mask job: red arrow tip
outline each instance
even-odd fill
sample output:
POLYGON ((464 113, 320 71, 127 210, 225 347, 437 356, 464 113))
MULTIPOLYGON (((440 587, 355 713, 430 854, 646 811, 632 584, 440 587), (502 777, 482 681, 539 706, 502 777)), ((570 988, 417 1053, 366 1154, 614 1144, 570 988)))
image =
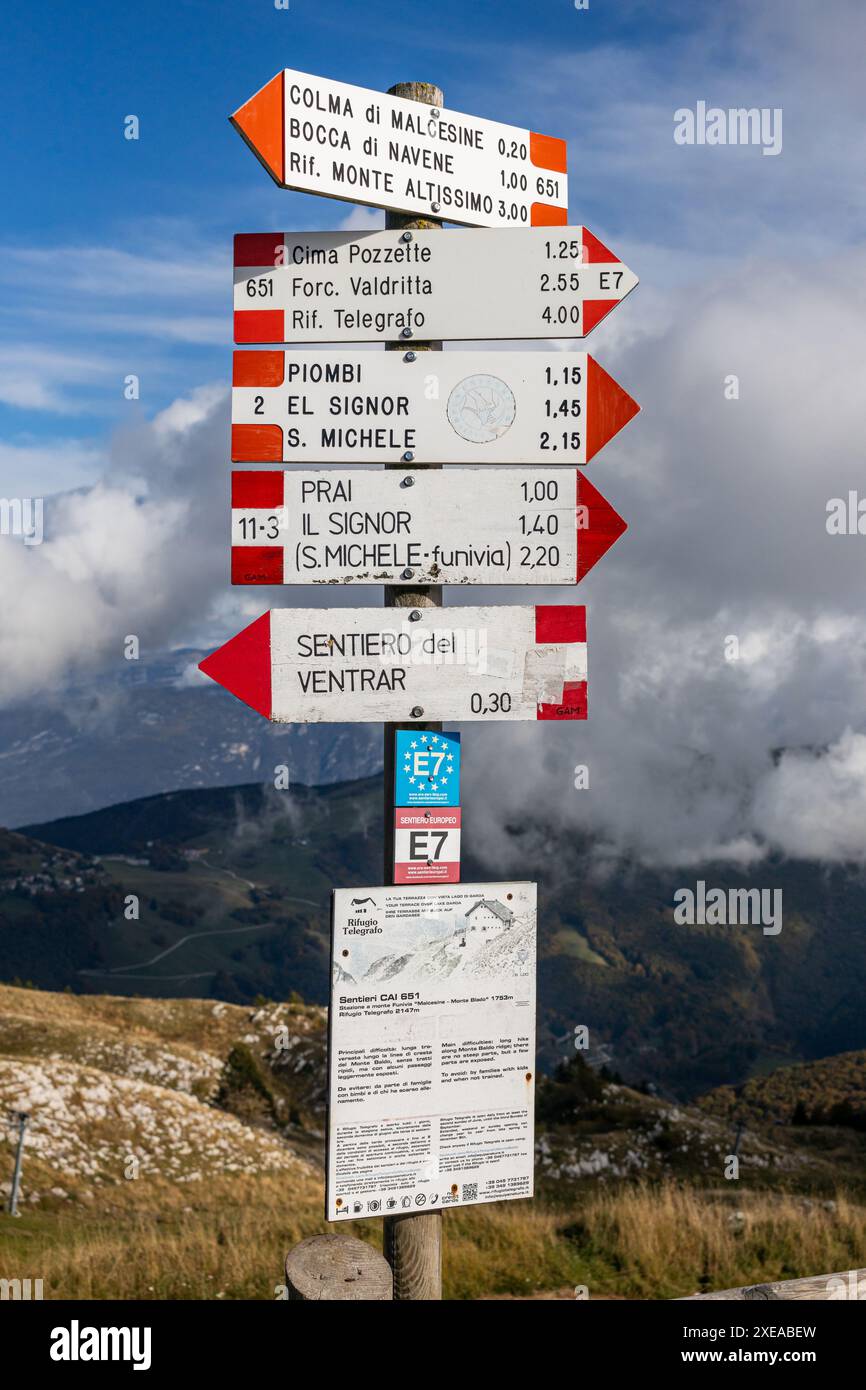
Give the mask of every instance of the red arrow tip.
POLYGON ((270 612, 268 611, 198 664, 201 671, 266 718, 270 718, 272 710, 271 685, 271 653, 270 612))
POLYGON ((640 407, 594 359, 587 356, 587 397, 586 458, 587 462, 639 412, 640 407))
MULTIPOLYGON (((616 300, 585 300, 583 304, 582 327, 583 336, 587 336, 591 331, 620 301, 616 300)), ((247 311, 248 315, 255 311, 247 311)), ((263 314, 268 311, 258 311, 263 314)), ((236 342, 239 340, 236 333, 236 342)))
POLYGON ((584 226, 582 235, 583 245, 583 262, 588 264, 603 263, 616 263, 619 258, 612 253, 599 239, 584 226))
POLYGON ((229 118, 253 152, 278 184, 283 185, 285 172, 284 145, 284 75, 282 70, 229 118))
POLYGON ((627 524, 588 479, 583 471, 577 469, 577 559, 576 582, 580 581, 625 531, 627 524))

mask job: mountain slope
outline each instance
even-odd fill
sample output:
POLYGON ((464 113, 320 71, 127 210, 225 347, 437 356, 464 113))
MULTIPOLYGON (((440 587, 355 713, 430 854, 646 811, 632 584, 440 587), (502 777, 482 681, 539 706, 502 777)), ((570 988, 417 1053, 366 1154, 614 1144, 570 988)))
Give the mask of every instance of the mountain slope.
MULTIPOLYGON (((542 1063, 549 1067, 569 1052, 575 1027, 588 1026, 593 1063, 608 1062, 633 1083, 648 1079, 666 1093, 686 1098, 797 1061, 866 1048, 866 958, 862 934, 866 897, 862 874, 772 858, 743 873, 725 864, 661 872, 626 864, 603 880, 590 873, 592 842, 538 821, 513 830, 508 853, 492 864, 464 853, 463 880, 484 882, 514 875, 539 881, 539 1044, 542 1063), (765 935, 759 926, 686 926, 673 920, 674 893, 700 878, 724 889, 758 887, 783 891, 784 919, 779 935, 765 935)), ((10 853, 14 862, 36 838, 90 858, 95 883, 84 892, 0 891, 0 939, 0 979, 22 978, 55 988, 171 995, 204 994, 234 1002, 298 994, 320 1004, 327 998, 329 892, 332 887, 381 882, 381 780, 369 780, 279 792, 260 786, 167 794, 32 828, 10 853), (130 894, 139 899, 140 918, 128 921, 122 907, 130 894)))
MULTIPOLYGON (((309 1103, 311 1116, 322 1115, 325 1018, 321 1011, 297 1005, 273 1005, 252 1010, 201 1001, 143 1001, 104 997, 87 999, 0 986, 0 1109, 30 1115, 26 1146, 27 1202, 53 1206, 66 1201, 93 1202, 100 1191, 113 1191, 112 1200, 125 1201, 124 1186, 137 1180, 189 1185, 230 1175, 281 1172, 303 1186, 317 1180, 308 1156, 309 1134, 294 1142, 288 1112, 284 1124, 258 1125, 228 1111, 225 1089, 228 1060, 239 1045, 272 1064, 278 1074, 290 1059, 299 1104, 309 1103)), ((11 1161, 15 1132, 4 1125, 0 1145, 5 1149, 4 1170, 11 1161)))
POLYGON ((161 793, 167 788, 187 789, 244 784, 256 780, 273 783, 276 766, 286 766, 292 783, 315 784, 342 780, 347 770, 368 776, 381 766, 381 732, 374 727, 354 724, 327 726, 273 726, 198 673, 195 666, 205 653, 194 649, 142 655, 141 660, 115 663, 86 685, 70 687, 55 697, 0 708, 0 825, 16 826, 50 817, 77 815, 117 802, 120 789, 128 800, 161 793))
POLYGON ((768 1074, 753 1077, 740 1087, 720 1087, 701 1099, 701 1105, 708 1112, 719 1116, 740 1117, 767 1124, 788 1124, 799 1106, 805 1114, 803 1119, 845 1105, 850 1107, 853 1117, 860 1116, 866 1125, 866 1051, 844 1053, 816 1061, 778 1068, 768 1074))
MULTIPOLYGON (((323 1010, 292 1003, 241 1008, 209 1000, 88 997, 0 987, 0 1103, 29 1109, 19 1220, 0 1212, 0 1278, 43 1280, 45 1299, 259 1299, 284 1298, 283 1263, 289 1247, 324 1229, 322 1169, 326 1018, 323 1010)), ((445 1213, 444 1268, 446 1299, 522 1294, 586 1284, 598 1296, 661 1298, 863 1264, 866 1235, 863 1134, 827 1130, 831 1145, 809 1146, 797 1126, 750 1124, 739 1140, 740 1180, 724 1182, 723 1167, 735 1136, 728 1118, 642 1094, 594 1072, 577 1057, 538 1087, 537 1192, 533 1200, 456 1208, 445 1213)), ((15 1126, 0 1126, 0 1191, 7 1191, 14 1161, 15 1126)), ((380 1246, 381 1222, 372 1219, 343 1227, 380 1246)))

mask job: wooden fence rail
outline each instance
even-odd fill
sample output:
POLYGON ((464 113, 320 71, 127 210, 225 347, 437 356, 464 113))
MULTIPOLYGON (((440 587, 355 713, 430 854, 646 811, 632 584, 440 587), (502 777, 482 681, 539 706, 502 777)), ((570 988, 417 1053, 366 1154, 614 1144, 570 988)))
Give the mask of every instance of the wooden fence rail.
POLYGON ((723 1300, 744 1301, 783 1300, 866 1300, 866 1268, 839 1272, 792 1280, 746 1286, 703 1294, 693 1295, 674 1301, 719 1301, 723 1300))
MULTIPOLYGON (((293 1248, 286 1258, 287 1297, 292 1301, 391 1301, 394 1297, 392 1271, 387 1260, 367 1243, 344 1233, 311 1237, 293 1248)), ((793 1280, 744 1286, 681 1298, 674 1301, 775 1301, 788 1300, 829 1301, 866 1300, 866 1267, 793 1280)))

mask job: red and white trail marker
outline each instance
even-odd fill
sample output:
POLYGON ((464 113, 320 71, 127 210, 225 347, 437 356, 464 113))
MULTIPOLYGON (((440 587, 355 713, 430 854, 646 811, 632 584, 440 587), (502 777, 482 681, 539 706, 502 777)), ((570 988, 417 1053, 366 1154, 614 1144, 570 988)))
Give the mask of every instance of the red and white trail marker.
POLYGON ((346 349, 326 351, 235 350, 232 403, 232 458, 233 462, 513 464, 584 465, 640 411, 636 401, 585 352, 411 352, 404 353, 346 349))
POLYGON ((232 475, 232 583, 241 585, 414 583, 419 584, 498 584, 571 585, 580 581, 628 527, 580 469, 373 470, 336 468, 325 470, 235 470, 232 475))
POLYGON ((431 883, 458 883, 460 879, 461 808, 455 807, 395 807, 394 852, 394 884, 431 883))
POLYGON ((397 340, 548 339, 585 337, 638 283, 637 276, 584 226, 567 226, 553 230, 541 228, 502 228, 442 233, 441 229, 237 234, 234 240, 234 331, 237 344, 330 343, 397 340))
POLYGON ((587 718, 586 610, 583 606, 541 605, 407 609, 271 609, 199 664, 203 672, 268 719, 281 723, 356 722, 571 720, 587 718))
POLYGON ((566 223, 568 194, 566 142, 562 139, 285 68, 229 117, 231 122, 277 184, 288 188, 406 213, 418 213, 472 226, 554 226, 566 223))

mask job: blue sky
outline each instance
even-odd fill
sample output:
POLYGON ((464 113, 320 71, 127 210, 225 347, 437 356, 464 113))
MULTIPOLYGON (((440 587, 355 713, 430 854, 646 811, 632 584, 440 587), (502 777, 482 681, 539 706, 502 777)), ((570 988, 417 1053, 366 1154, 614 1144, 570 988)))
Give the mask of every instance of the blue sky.
MULTIPOLYGON (((571 221, 585 221, 626 258, 640 255, 642 276, 670 286, 700 275, 707 261, 756 248, 788 224, 792 201, 802 201, 785 159, 767 160, 752 148, 731 148, 714 165, 672 144, 672 110, 700 97, 723 104, 774 106, 786 98, 786 131, 806 118, 774 37, 762 42, 742 2, 699 7, 687 0, 593 0, 585 12, 568 0, 532 4, 442 1, 432 9, 395 0, 292 0, 288 12, 265 0, 147 0, 140 4, 19 5, 6 14, 4 81, 7 138, 0 158, 5 200, 0 328, 0 460, 14 486, 24 473, 46 493, 98 476, 110 430, 156 411, 196 385, 228 379, 231 234, 238 230, 339 226, 351 207, 276 189, 230 127, 226 116, 284 65, 379 89, 412 76, 437 80, 451 107, 569 137, 571 221), (123 401, 123 378, 130 372, 141 377, 140 404, 123 401), (132 113, 140 120, 140 140, 124 140, 123 120, 132 113), (728 191, 721 217, 707 210, 728 191), (741 210, 744 196, 751 203, 747 227, 741 210)), ((766 11, 784 12, 781 0, 771 0, 766 11)))
MULTIPOLYGON (((46 698, 122 659, 123 634, 139 634, 144 652, 220 642, 271 604, 378 604, 379 591, 232 590, 228 580, 227 515, 232 233, 376 224, 379 213, 276 189, 226 118, 284 65, 380 90, 411 77, 438 81, 449 106, 568 139, 571 222, 584 222, 638 272, 640 287, 593 332, 586 346, 644 408, 592 467, 592 478, 630 528, 576 593, 589 607, 590 720, 584 728, 478 730, 498 743, 501 783, 487 788, 492 804, 508 808, 530 788, 565 815, 661 858, 723 855, 745 863, 771 846, 833 859, 866 856, 866 624, 862 602, 866 535, 829 536, 825 523, 828 499, 865 491, 863 457, 866 391, 866 91, 862 76, 866 13, 862 0, 593 0, 584 12, 567 0, 534 3, 294 0, 285 12, 265 0, 17 5, 4 14, 3 220, 0 229, 0 497, 46 497, 45 543, 34 548, 0 535, 0 589, 15 596, 0 625, 0 702, 46 698), (783 109, 783 150, 676 144, 674 112, 697 105, 783 109), (576 802, 570 775, 578 751, 593 764, 593 798, 576 802), (733 665, 723 656, 726 636, 738 634, 743 658, 733 665), (141 377, 141 400, 123 400, 125 375, 141 377), (125 116, 140 118, 140 140, 123 139, 125 116)), ((448 591, 446 603, 575 601, 574 591, 448 591)))

